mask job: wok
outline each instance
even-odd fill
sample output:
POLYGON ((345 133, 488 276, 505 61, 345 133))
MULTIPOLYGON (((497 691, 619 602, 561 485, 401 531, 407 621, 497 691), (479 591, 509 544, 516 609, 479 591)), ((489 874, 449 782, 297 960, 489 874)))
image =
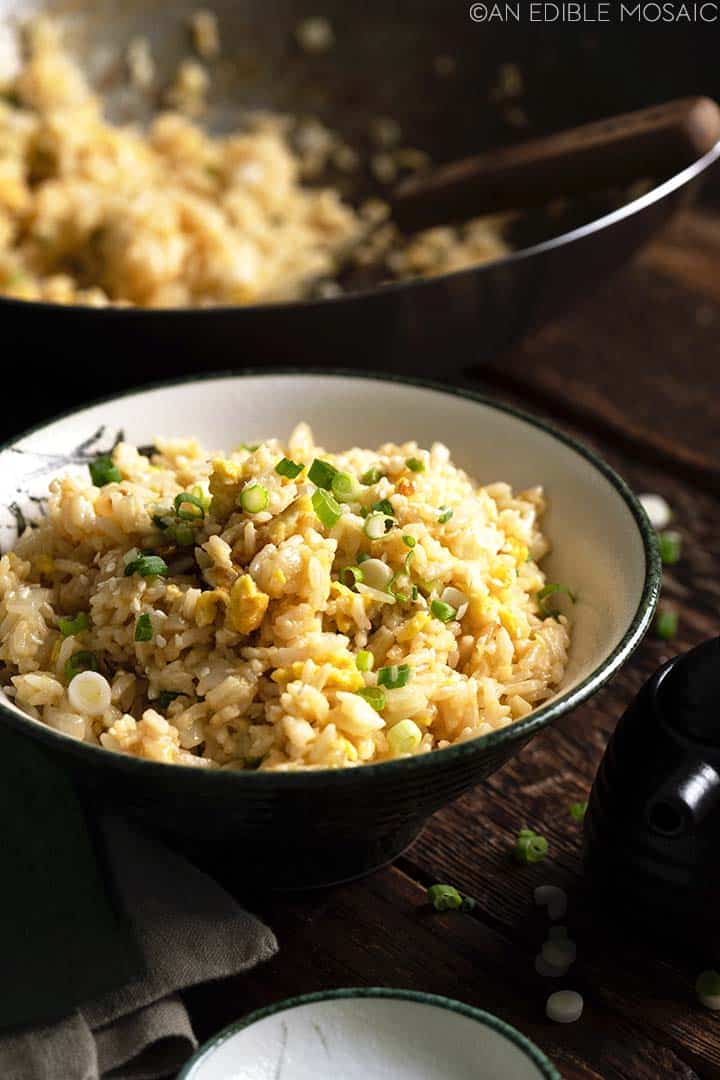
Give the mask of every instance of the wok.
MULTIPOLYGON (((572 28, 554 25, 472 24, 466 3, 442 0, 400 0, 351 5, 334 0, 272 0, 214 0, 221 27, 222 57, 216 67, 208 124, 216 130, 231 130, 247 105, 318 116, 354 142, 362 141, 372 117, 390 116, 400 121, 407 144, 428 150, 435 161, 446 161, 483 149, 691 93, 718 94, 712 36, 695 27, 615 25, 572 28), (517 62, 524 74, 527 127, 513 129, 491 94, 500 62, 517 62), (308 14, 328 16, 336 34, 334 47, 323 55, 308 55, 298 48, 294 30, 308 14), (455 58, 456 73, 441 78, 434 62, 445 54, 455 58)), ((514 252, 492 263, 432 279, 390 284, 327 300, 199 310, 88 309, 0 299, 0 326, 14 356, 23 356, 22 381, 31 363, 42 362, 45 411, 119 387, 186 372, 272 364, 363 366, 452 377, 490 356, 586 294, 652 236, 694 192, 719 153, 718 147, 681 173, 659 179, 647 194, 627 202, 627 193, 614 191, 569 205, 552 215, 529 213, 514 225, 514 252)), ((68 45, 90 72, 116 118, 137 118, 124 89, 124 47, 137 33, 149 36, 162 81, 169 81, 179 58, 189 55, 186 18, 198 5, 191 0, 130 2, 92 0, 39 4, 0 0, 0 29, 7 34, 15 21, 40 8, 64 15, 68 45)), ((35 397, 32 416, 44 410, 35 397)))

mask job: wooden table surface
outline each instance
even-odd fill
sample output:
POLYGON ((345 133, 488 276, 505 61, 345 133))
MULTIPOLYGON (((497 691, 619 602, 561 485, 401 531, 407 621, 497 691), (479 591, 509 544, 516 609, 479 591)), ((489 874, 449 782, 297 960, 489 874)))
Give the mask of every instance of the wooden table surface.
POLYGON ((358 882, 314 892, 248 898, 248 904, 269 920, 281 948, 274 961, 222 988, 194 991, 188 998, 201 1039, 250 1010, 295 994, 343 986, 388 985, 444 994, 488 1010, 517 1026, 546 1052, 564 1077, 573 1079, 720 1078, 720 1016, 704 1010, 695 1002, 693 982, 704 958, 664 950, 626 935, 589 906, 581 891, 581 830, 568 813, 569 802, 586 799, 609 733, 645 678, 667 657, 719 632, 720 594, 720 213, 708 205, 688 212, 630 266, 570 316, 540 332, 494 366, 475 373, 477 385, 485 392, 546 416, 602 453, 638 492, 661 492, 673 507, 684 542, 682 562, 665 573, 663 595, 680 611, 680 634, 669 644, 648 637, 623 671, 594 699, 539 735, 500 772, 433 818, 421 837, 395 865, 358 882), (578 960, 566 980, 544 980, 534 972, 534 960, 545 935, 546 919, 533 903, 534 886, 558 882, 570 891, 569 927, 578 945, 578 960), (586 1008, 579 1023, 557 1026, 544 1018, 545 999, 558 985, 582 991, 586 1008), (510 853, 517 830, 529 822, 550 840, 550 857, 527 869, 512 862, 510 853), (448 881, 478 900, 474 913, 434 913, 424 901, 427 884, 448 881))

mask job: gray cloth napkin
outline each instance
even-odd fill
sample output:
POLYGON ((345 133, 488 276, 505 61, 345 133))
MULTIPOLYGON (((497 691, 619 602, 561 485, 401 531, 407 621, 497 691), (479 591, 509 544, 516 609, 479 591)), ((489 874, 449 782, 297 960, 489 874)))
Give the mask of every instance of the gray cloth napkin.
POLYGON ((127 913, 144 962, 145 973, 118 990, 114 990, 77 1009, 56 1023, 0 1033, 0 1077, 4 1080, 154 1080, 174 1074, 197 1045, 189 1017, 178 992, 190 986, 238 974, 271 957, 278 947, 270 929, 242 908, 218 884, 187 861, 118 818, 108 818, 101 823, 108 863, 119 901, 127 913))

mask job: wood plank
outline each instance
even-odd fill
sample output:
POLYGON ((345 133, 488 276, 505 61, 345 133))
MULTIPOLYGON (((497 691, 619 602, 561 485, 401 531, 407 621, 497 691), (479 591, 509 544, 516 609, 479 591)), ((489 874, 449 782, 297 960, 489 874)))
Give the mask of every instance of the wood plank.
POLYGON ((519 1028, 547 1052, 567 1080, 655 1080, 659 1077, 693 1080, 699 1075, 672 1050, 657 1044, 626 1018, 610 1010, 589 983, 583 987, 587 1007, 581 1024, 557 1025, 544 1018, 544 1002, 551 989, 533 970, 534 949, 522 947, 465 913, 436 914, 425 902, 424 889, 395 867, 359 882, 299 897, 262 899, 262 910, 280 936, 281 953, 273 962, 224 986, 222 996, 205 987, 187 996, 201 1036, 243 1013, 291 995, 345 985, 391 985, 450 996, 491 1011, 519 1028))
POLYGON ((632 264, 565 318, 558 320, 488 366, 470 373, 472 377, 521 395, 528 406, 533 401, 573 420, 647 461, 666 463, 680 475, 696 478, 718 492, 720 488, 720 290, 717 268, 720 262, 720 214, 704 209, 688 211, 632 264))

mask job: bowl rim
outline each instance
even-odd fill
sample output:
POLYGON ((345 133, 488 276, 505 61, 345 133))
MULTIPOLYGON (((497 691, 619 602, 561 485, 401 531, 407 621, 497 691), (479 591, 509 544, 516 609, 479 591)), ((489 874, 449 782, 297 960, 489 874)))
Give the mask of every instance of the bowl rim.
POLYGON ((560 1074, 539 1047, 515 1027, 491 1013, 443 995, 405 989, 375 986, 365 987, 346 987, 297 995, 255 1010, 227 1026, 200 1046, 185 1064, 178 1076, 178 1080, 193 1080, 192 1071, 206 1058, 239 1032, 271 1016, 309 1004, 327 1001, 350 1000, 358 998, 408 1001, 418 1004, 427 1005, 457 1014, 472 1020, 504 1037, 526 1055, 538 1068, 546 1080, 561 1080, 560 1074))
POLYGON ((154 382, 89 401, 35 425, 0 443, 0 469, 3 458, 17 443, 46 428, 90 409, 137 395, 198 383, 209 383, 220 380, 270 377, 360 379, 404 385, 454 397, 459 397, 506 414, 544 432, 589 462, 610 484, 625 503, 638 530, 645 554, 645 575, 639 601, 629 626, 613 651, 576 686, 534 710, 528 716, 495 731, 427 753, 350 768, 319 768, 285 771, 195 769, 187 765, 149 761, 79 741, 25 715, 20 715, 0 700, 0 718, 17 731, 28 734, 51 747, 62 748, 74 757, 104 762, 107 768, 168 777, 212 777, 211 784, 244 784, 260 791, 269 789, 306 790, 311 786, 344 785, 350 775, 368 782, 391 769, 415 772, 439 767, 515 741, 525 742, 540 729, 578 706, 602 687, 632 655, 649 627, 659 598, 662 568, 657 537, 643 506, 624 480, 602 458, 584 444, 546 420, 462 386, 447 386, 429 379, 388 373, 337 368, 304 368, 268 367, 221 371, 154 382))
POLYGON ((55 302, 23 299, 0 295, 0 310, 7 307, 43 313, 60 312, 67 317, 76 312, 98 319, 122 318, 143 319, 152 317, 159 320, 200 317, 209 320, 214 316, 231 314, 250 317, 264 311, 280 315, 289 311, 324 308, 330 305, 346 305, 376 297, 394 294, 401 296, 411 289, 422 289, 469 278, 473 275, 501 268, 566 246, 624 221, 699 178, 720 158, 720 140, 709 151, 683 169, 653 186, 650 190, 586 223, 537 243, 516 249, 486 262, 432 276, 400 280, 320 299, 277 301, 244 305, 225 304, 208 307, 192 307, 144 308, 136 306, 121 307, 117 306, 97 307, 84 304, 63 304, 55 302))

